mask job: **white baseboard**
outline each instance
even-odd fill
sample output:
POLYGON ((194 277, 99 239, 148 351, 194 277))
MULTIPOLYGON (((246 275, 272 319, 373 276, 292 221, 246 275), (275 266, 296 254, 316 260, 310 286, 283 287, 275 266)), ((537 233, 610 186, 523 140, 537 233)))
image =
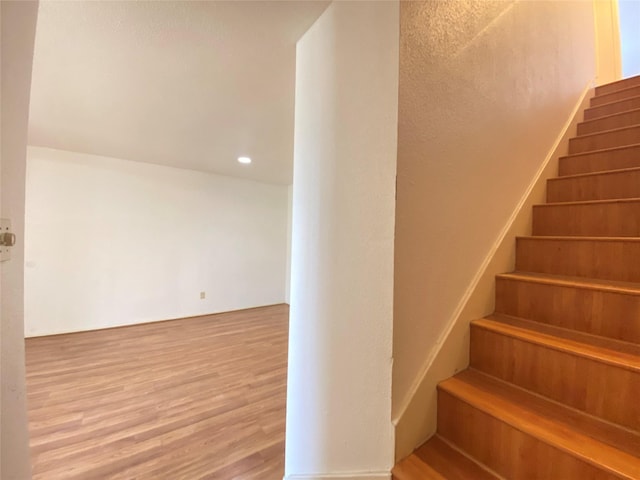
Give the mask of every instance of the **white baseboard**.
POLYGON ((352 473, 332 474, 294 474, 285 476, 283 480, 390 480, 391 476, 390 472, 350 472, 352 473))

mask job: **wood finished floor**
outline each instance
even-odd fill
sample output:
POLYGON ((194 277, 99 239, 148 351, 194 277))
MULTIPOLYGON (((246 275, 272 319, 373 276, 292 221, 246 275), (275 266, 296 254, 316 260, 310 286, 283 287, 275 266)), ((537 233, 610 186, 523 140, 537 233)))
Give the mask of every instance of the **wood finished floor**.
POLYGON ((223 314, 97 331, 27 339, 26 348, 28 403, 34 480, 150 479, 235 479, 281 480, 283 476, 288 316, 288 306, 281 305, 223 314))

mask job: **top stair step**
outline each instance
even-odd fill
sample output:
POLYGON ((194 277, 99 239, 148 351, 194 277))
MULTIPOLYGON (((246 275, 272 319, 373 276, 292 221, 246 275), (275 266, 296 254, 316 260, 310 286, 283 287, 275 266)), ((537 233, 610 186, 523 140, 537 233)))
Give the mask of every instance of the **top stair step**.
POLYGON ((569 153, 574 154, 590 152, 605 149, 633 145, 640 143, 640 125, 635 125, 574 137, 569 139, 569 153))
POLYGON ((591 98, 590 106, 595 107, 603 105, 625 99, 638 96, 640 95, 640 85, 632 86, 606 94, 598 95, 591 98))
POLYGON ((577 127, 577 135, 585 135, 640 124, 640 108, 600 117, 596 119, 588 120, 579 123, 577 127))
POLYGON ((608 94, 617 91, 622 90, 634 86, 640 85, 640 75, 619 80, 596 87, 595 92, 596 96, 608 94))
POLYGON ((604 149, 576 154, 561 156, 559 162, 559 176, 574 175, 640 167, 640 143, 636 144, 604 149))
POLYGON ((599 106, 585 109, 584 116, 585 121, 593 120, 605 116, 640 108, 640 95, 639 95, 599 106))

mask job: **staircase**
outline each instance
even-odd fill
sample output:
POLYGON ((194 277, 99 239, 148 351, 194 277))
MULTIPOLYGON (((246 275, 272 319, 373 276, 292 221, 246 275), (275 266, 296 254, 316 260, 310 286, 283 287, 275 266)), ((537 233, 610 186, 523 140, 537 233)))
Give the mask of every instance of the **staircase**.
POLYGON ((640 479, 640 76, 598 87, 576 137, 570 140, 569 154, 560 159, 559 176, 548 181, 547 204, 534 206, 532 236, 516 238, 516 272, 496 276, 496 313, 471 323, 470 368, 438 385, 438 433, 395 466, 393 474, 395 480, 440 479, 546 479, 550 480, 587 479, 640 479))

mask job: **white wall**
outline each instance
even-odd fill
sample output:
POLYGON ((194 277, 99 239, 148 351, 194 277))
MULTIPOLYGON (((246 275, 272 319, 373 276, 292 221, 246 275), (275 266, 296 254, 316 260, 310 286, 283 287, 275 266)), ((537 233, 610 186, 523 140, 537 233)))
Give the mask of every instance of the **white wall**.
MULTIPOLYGON (((469 312, 482 315, 493 311, 493 292, 486 292, 481 309, 465 310, 480 279, 526 198, 532 183, 554 151, 560 137, 595 77, 594 14, 591 2, 492 1, 476 0, 461 2, 401 2, 397 201, 396 207, 394 329, 393 404, 397 445, 403 445, 401 454, 407 454, 435 430, 435 384, 444 370, 432 370, 444 340, 453 335, 468 336, 469 312)), ((459 358, 468 358, 468 344, 460 340, 460 349, 448 354, 446 377, 455 374, 459 358)))
POLYGON ((618 7, 618 0, 593 0, 593 9, 595 34, 596 84, 601 85, 606 84, 620 79, 622 74, 621 45, 621 40, 618 7))
POLYGON ((1 139, 1 216, 12 220, 13 231, 17 237, 17 243, 12 249, 12 259, 1 264, 0 353, 1 388, 0 401, 0 479, 5 480, 27 480, 31 478, 26 405, 23 307, 24 239, 24 201, 27 131, 33 50, 38 6, 38 2, 17 2, 1 1, 0 6, 1 28, 1 139))
POLYGON ((26 336, 33 336, 101 328, 226 311, 284 302, 287 240, 287 187, 260 183, 175 168, 30 146, 28 150, 26 230, 25 327, 26 336), (205 291, 206 299, 200 299, 200 291, 205 291))
POLYGON ((288 188, 287 225, 287 261, 285 273, 285 279, 286 283, 285 288, 286 294, 285 292, 286 303, 290 305, 291 277, 291 247, 292 225, 293 203, 293 187, 291 184, 288 188))
POLYGON ((285 474, 287 479, 355 478, 366 479, 388 478, 393 461, 393 430, 391 422, 391 394, 394 200, 396 159, 399 15, 397 2, 334 2, 298 43, 297 53, 294 163, 291 307, 285 474))

